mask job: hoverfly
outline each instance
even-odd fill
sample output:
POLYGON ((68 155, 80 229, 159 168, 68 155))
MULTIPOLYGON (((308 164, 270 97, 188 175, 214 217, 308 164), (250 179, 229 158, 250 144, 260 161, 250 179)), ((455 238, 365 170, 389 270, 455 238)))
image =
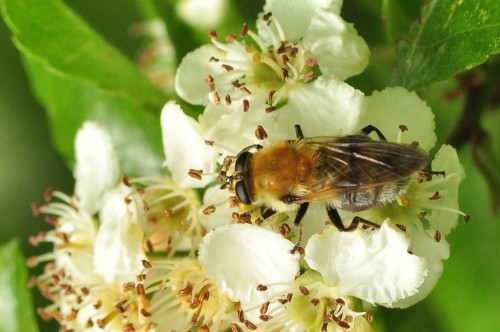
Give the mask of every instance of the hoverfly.
POLYGON ((228 185, 232 186, 239 201, 247 205, 263 205, 267 207, 259 219, 263 220, 278 212, 289 211, 298 208, 294 223, 298 227, 306 212, 310 202, 325 202, 327 213, 331 222, 341 231, 354 231, 360 222, 375 227, 380 226, 356 215, 349 226, 344 226, 337 209, 356 212, 387 204, 394 201, 406 192, 412 174, 424 168, 428 161, 428 154, 415 144, 403 144, 388 142, 380 131, 372 125, 365 126, 358 134, 341 137, 326 136, 304 138, 300 125, 295 125, 297 139, 282 141, 266 147, 256 144, 243 149, 236 157, 235 170, 231 176, 224 176, 228 185), (368 137, 373 131, 378 135, 378 141, 368 137))

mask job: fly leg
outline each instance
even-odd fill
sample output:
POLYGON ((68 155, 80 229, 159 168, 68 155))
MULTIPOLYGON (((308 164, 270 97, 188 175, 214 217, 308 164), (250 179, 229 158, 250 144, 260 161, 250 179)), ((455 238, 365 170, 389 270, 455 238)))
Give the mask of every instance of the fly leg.
POLYGON ((269 208, 262 213, 261 213, 260 217, 259 217, 255 220, 255 224, 257 225, 261 225, 264 220, 276 214, 276 211, 270 208, 269 208))
POLYGON ((351 224, 347 227, 345 227, 339 214, 335 207, 327 206, 326 208, 330 221, 336 226, 339 231, 348 232, 353 231, 358 228, 359 223, 365 224, 374 228, 380 228, 380 225, 367 220, 358 216, 356 216, 352 219, 351 224))
POLYGON ((294 220, 294 224, 298 230, 297 240, 296 241, 293 248, 290 252, 293 255, 297 250, 300 246, 301 239, 302 235, 302 225, 301 221, 305 215, 309 206, 309 202, 304 202, 306 203, 301 203, 298 210, 294 220))
POLYGON ((380 140, 383 141, 387 141, 387 140, 380 130, 376 127, 372 125, 368 125, 366 126, 360 130, 360 134, 366 136, 368 136, 370 133, 375 132, 380 140))
POLYGON ((298 139, 303 139, 304 137, 302 130, 300 125, 297 124, 294 126, 297 138, 298 139))

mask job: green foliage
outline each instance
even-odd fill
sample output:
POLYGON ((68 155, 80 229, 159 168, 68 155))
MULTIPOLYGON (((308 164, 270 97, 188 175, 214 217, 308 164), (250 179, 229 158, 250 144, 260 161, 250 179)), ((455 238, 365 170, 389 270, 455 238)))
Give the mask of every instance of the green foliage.
POLYGON ((159 129, 158 115, 167 97, 153 86, 140 72, 136 66, 93 31, 59 0, 49 0, 41 2, 30 0, 2 0, 0 4, 5 19, 14 34, 13 40, 25 59, 26 67, 36 94, 49 113, 56 145, 69 163, 73 160, 73 139, 76 131, 84 120, 94 120, 108 128, 111 132, 121 160, 124 164, 123 170, 135 174, 143 174, 151 170, 143 160, 159 160, 161 156, 161 139, 159 129))
POLYGON ((2 299, 0 306, 0 311, 2 314, 2 319, 0 319, 0 331, 9 332, 15 331, 20 332, 33 332, 38 331, 35 318, 35 313, 32 302, 31 294, 27 287, 27 269, 25 264, 25 260, 22 254, 17 241, 13 240, 8 243, 0 247, 0 264, 2 267, 0 270, 0 298, 2 299))
POLYGON ((401 42, 398 49, 399 67, 395 73, 396 83, 410 89, 415 89, 448 78, 457 73, 474 67, 486 61, 490 55, 500 52, 500 3, 496 0, 465 1, 461 0, 433 0, 423 7, 419 22, 412 26, 409 39, 401 42))

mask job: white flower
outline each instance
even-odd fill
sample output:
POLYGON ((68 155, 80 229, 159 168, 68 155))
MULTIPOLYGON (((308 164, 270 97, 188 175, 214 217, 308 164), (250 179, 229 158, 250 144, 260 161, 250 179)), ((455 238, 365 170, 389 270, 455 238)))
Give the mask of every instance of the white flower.
POLYGON ((139 274, 143 267, 141 261, 147 258, 143 248, 144 236, 144 230, 139 226, 138 208, 134 200, 129 199, 131 189, 123 185, 113 192, 109 193, 104 199, 104 204, 99 214, 100 224, 98 232, 95 241, 94 249, 95 253, 94 258, 94 272, 102 277, 106 283, 120 285, 134 279, 139 274))
POLYGON ((244 26, 240 35, 253 39, 253 42, 238 41, 232 36, 228 37, 229 43, 221 43, 213 36, 211 45, 205 45, 187 55, 182 61, 176 76, 176 89, 179 95, 190 103, 208 105, 203 114, 199 119, 201 131, 206 139, 214 141, 216 146, 226 153, 237 153, 242 147, 255 143, 254 131, 259 124, 270 133, 271 139, 290 139, 295 137, 293 126, 298 122, 309 135, 343 135, 353 131, 364 109, 363 93, 340 81, 361 71, 367 66, 368 52, 367 46, 351 26, 339 17, 340 1, 292 1, 268 1, 257 23, 259 34, 255 34, 244 26))
POLYGON ((325 324, 334 323, 343 328, 357 316, 360 325, 365 325, 360 320, 364 312, 356 312, 352 302, 354 297, 373 303, 389 306, 396 302, 416 293, 424 280, 428 269, 427 263, 424 259, 408 253, 409 239, 406 234, 385 222, 381 229, 376 231, 358 230, 354 232, 340 232, 332 227, 310 238, 305 249, 305 260, 311 269, 316 270, 319 274, 310 271, 305 273, 296 280, 299 269, 299 255, 290 253, 295 245, 274 232, 255 226, 244 224, 235 224, 220 227, 208 234, 200 248, 199 260, 203 273, 215 282, 222 293, 226 294, 231 300, 240 302, 245 318, 264 331, 266 326, 294 331, 308 330, 314 327, 321 328, 325 322, 324 317, 325 308, 333 309, 332 316, 325 324))
POLYGON ((133 200, 128 201, 127 193, 116 191, 116 182, 118 182, 118 163, 108 133, 93 123, 85 123, 76 138, 77 164, 75 168, 76 186, 76 197, 70 197, 57 191, 49 191, 46 195, 47 204, 40 206, 35 205, 35 212, 46 214, 46 219, 54 226, 54 230, 32 237, 32 242, 36 244, 42 241, 54 243, 54 251, 31 259, 30 265, 46 262, 43 274, 37 277, 36 282, 43 295, 54 303, 38 311, 46 319, 55 318, 64 330, 115 331, 139 326, 138 308, 141 304, 133 289, 123 288, 122 283, 135 277, 142 270, 141 261, 144 257, 142 246, 143 232, 137 225, 137 217, 135 213, 128 213, 135 209, 133 200), (102 222, 93 219, 93 215, 98 215, 102 222))
POLYGON ((75 182, 75 195, 79 202, 80 207, 87 211, 91 215, 95 214, 101 206, 103 198, 107 191, 111 190, 119 181, 119 163, 112 144, 111 138, 107 132, 94 122, 85 122, 76 134, 75 143, 75 153, 76 163, 74 171, 75 182))
POLYGON ((172 175, 174 182, 180 186, 186 188, 192 188, 203 187, 213 179, 213 177, 205 177, 201 180, 194 179, 188 176, 189 169, 202 170, 206 172, 213 172, 215 169, 215 162, 218 156, 214 150, 205 141, 199 132, 199 125, 195 120, 185 115, 180 107, 173 102, 168 102, 164 107, 161 116, 161 120, 163 140, 163 146, 166 158, 165 163, 172 175))

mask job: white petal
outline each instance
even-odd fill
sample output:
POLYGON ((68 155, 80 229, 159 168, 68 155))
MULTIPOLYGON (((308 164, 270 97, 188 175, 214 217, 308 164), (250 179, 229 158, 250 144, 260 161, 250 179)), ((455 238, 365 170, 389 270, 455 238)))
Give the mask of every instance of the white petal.
POLYGON ((446 175, 445 179, 438 176, 433 177, 433 179, 428 185, 429 194, 435 192, 439 192, 441 197, 436 200, 427 200, 425 206, 432 209, 432 214, 426 218, 430 221, 429 225, 431 230, 438 230, 444 236, 448 235, 451 230, 456 226, 459 216, 456 211, 459 209, 458 202, 458 188, 460 183, 464 176, 462 167, 458 158, 456 150, 451 146, 443 144, 436 154, 432 164, 432 170, 437 171, 445 171, 446 175))
POLYGON ((407 252, 410 240, 404 233, 389 223, 385 221, 379 230, 368 232, 360 230, 353 232, 339 232, 333 227, 311 238, 305 249, 306 254, 305 259, 311 268, 319 272, 327 284, 337 287, 340 294, 355 296, 368 302, 390 305, 394 302, 415 294, 425 278, 428 268, 425 260, 407 252))
MULTIPOLYGON (((284 34, 283 39, 289 42, 298 42, 305 34, 314 16, 319 12, 327 10, 334 13, 339 14, 342 5, 342 1, 328 0, 311 0, 307 1, 299 0, 290 0, 286 1, 274 0, 267 0, 262 13, 272 13, 271 20, 277 22, 280 26, 284 34)), ((267 24, 260 19, 258 19, 257 24, 259 35, 270 44, 274 43, 271 34, 278 35, 276 28, 271 25, 271 31, 267 24)))
POLYGON ((404 125, 409 129, 401 134, 401 139, 400 143, 411 143, 415 141, 419 142, 419 146, 428 151, 434 147, 436 140, 434 118, 432 111, 426 103, 417 96, 415 92, 410 92, 403 88, 398 87, 387 88, 379 92, 375 92, 370 96, 366 98, 367 106, 367 110, 360 123, 359 129, 367 125, 373 125, 379 129, 389 141, 398 142, 398 135, 400 131, 399 126, 404 125))
POLYGON ((126 194, 121 189, 108 194, 103 207, 99 215, 101 222, 97 235, 95 243, 94 268, 94 272, 102 276, 106 282, 120 285, 127 281, 133 280, 142 269, 142 265, 141 260, 145 259, 142 243, 144 234, 137 222, 137 217, 134 205, 126 202, 126 194))
POLYGON ((205 236, 203 244, 200 246, 199 259, 203 272, 210 278, 215 281, 222 292, 229 296, 232 301, 241 301, 243 306, 265 302, 273 294, 283 290, 285 286, 271 286, 267 291, 263 292, 256 289, 259 284, 268 284, 278 282, 284 283, 293 281, 299 268, 299 254, 292 255, 288 252, 293 248, 293 244, 278 234, 253 225, 243 224, 232 224, 215 229, 205 236))
POLYGON ((266 114, 264 110, 268 106, 264 104, 265 97, 257 92, 248 98, 250 105, 248 112, 243 112, 242 100, 237 100, 232 102, 231 106, 221 105, 213 105, 209 104, 199 119, 201 130, 204 134, 205 139, 215 141, 215 146, 217 151, 225 155, 234 155, 241 151, 245 147, 258 143, 262 143, 255 137, 255 131, 259 125, 263 127, 269 135, 269 139, 273 141, 288 138, 280 135, 274 131, 277 114, 274 113, 266 114))
POLYGON ((216 151, 205 143, 204 138, 200 136, 199 129, 199 124, 193 119, 184 114, 181 108, 173 102, 168 102, 162 110, 161 119, 163 146, 166 158, 165 164, 169 169, 175 183, 184 188, 191 188, 202 187, 213 180, 213 176, 203 176, 203 180, 198 180, 188 176, 189 169, 195 169, 202 170, 206 173, 210 173, 214 171, 216 165, 217 155, 216 151))
POLYGON ((180 97, 192 104, 205 105, 209 103, 209 99, 210 87, 205 81, 209 75, 213 77, 219 93, 221 97, 226 96, 226 90, 233 88, 230 83, 238 78, 242 75, 236 70, 228 72, 224 71, 221 66, 221 62, 210 61, 211 56, 221 60, 228 58, 235 61, 241 61, 244 63, 249 60, 251 61, 251 55, 239 44, 230 44, 226 45, 227 51, 223 52, 211 44, 207 44, 187 54, 182 60, 176 73, 175 84, 175 88, 180 97))
POLYGON ((363 93, 342 82, 337 80, 332 77, 322 76, 311 83, 305 84, 299 84, 290 90, 288 104, 274 113, 277 113, 277 118, 276 131, 278 135, 290 138, 295 138, 294 124, 300 124, 306 137, 313 136, 329 135, 334 136, 342 136, 352 133, 357 126, 362 114, 365 110, 365 99, 363 93), (284 130, 285 134, 281 134, 284 130))
POLYGON ((346 23, 339 15, 327 12, 322 12, 315 16, 303 40, 305 48, 310 51, 316 59, 321 71, 325 74, 335 75, 340 80, 344 80, 349 77, 359 74, 368 66, 370 52, 367 45, 363 38, 360 37, 352 24, 346 23))
POLYGON ((119 162, 114 150, 111 138, 107 132, 95 123, 86 121, 77 133, 75 140, 75 145, 76 163, 74 171, 74 176, 76 180, 75 189, 75 194, 79 201, 80 206, 91 215, 97 212, 102 203, 102 198, 105 193, 118 183, 119 179, 119 162))
POLYGON ((230 193, 226 190, 222 190, 219 185, 210 187, 206 190, 204 196, 203 200, 204 204, 200 210, 200 221, 206 230, 211 230, 233 222, 231 216, 235 209, 229 206, 229 199, 230 193), (208 215, 201 213, 208 205, 212 205, 216 206, 216 211, 208 215))
POLYGON ((429 265, 429 270, 424 282, 419 288, 417 293, 409 297, 393 303, 391 307, 398 308, 407 308, 426 298, 436 285, 442 274, 444 261, 449 258, 450 252, 450 247, 446 240, 443 238, 438 242, 423 229, 420 224, 419 229, 414 224, 407 226, 407 230, 412 237, 410 248, 415 255, 425 258, 429 265))

